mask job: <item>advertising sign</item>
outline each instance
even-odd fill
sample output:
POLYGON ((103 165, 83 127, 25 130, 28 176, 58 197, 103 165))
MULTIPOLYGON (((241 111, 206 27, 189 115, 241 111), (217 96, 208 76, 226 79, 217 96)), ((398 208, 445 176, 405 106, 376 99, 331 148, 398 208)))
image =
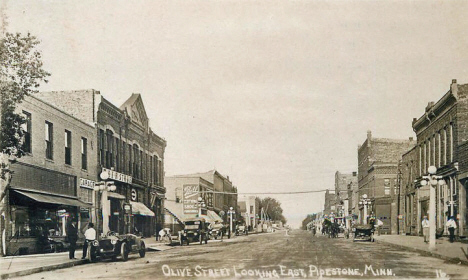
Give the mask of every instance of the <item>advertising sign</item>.
POLYGON ((183 190, 183 197, 184 213, 187 214, 197 214, 198 212, 198 200, 197 200, 199 196, 199 186, 197 185, 184 185, 183 190))

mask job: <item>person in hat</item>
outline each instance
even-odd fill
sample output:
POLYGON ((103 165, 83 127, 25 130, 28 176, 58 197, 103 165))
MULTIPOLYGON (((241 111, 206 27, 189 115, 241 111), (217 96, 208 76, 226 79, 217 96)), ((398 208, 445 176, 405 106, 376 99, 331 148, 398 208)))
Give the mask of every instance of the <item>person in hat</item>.
POLYGON ((75 219, 71 219, 67 225, 66 230, 67 237, 69 244, 70 242, 69 253, 69 259, 75 259, 76 241, 77 243, 78 237, 78 233, 77 224, 75 219))

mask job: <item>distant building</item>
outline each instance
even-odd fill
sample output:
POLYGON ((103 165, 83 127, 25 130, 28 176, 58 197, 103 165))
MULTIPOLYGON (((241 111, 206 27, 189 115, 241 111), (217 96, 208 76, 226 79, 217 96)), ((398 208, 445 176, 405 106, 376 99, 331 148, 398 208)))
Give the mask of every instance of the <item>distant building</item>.
POLYGON ((327 188, 325 195, 325 201, 323 214, 326 215, 330 215, 332 212, 335 216, 336 214, 336 197, 335 193, 330 193, 330 192, 327 188))
POLYGON ((345 217, 351 214, 352 202, 353 197, 352 195, 352 191, 350 191, 351 186, 357 184, 357 172, 348 173, 348 174, 336 171, 335 176, 335 186, 336 202, 336 206, 337 212, 340 216, 345 217))
POLYGON ((395 233, 397 229, 397 201, 396 197, 398 189, 398 164, 403 154, 409 150, 415 145, 415 141, 411 138, 408 140, 402 140, 382 138, 373 138, 371 131, 367 131, 367 138, 364 142, 358 149, 358 183, 360 200, 365 193, 371 203, 367 210, 367 217, 364 217, 364 206, 360 204, 360 221, 362 222, 367 219, 372 215, 383 222, 382 233, 395 233))
MULTIPOLYGON (((417 150, 417 145, 403 155, 402 156, 402 160, 399 167, 400 181, 400 202, 399 200, 401 218, 399 221, 399 234, 403 233, 409 235, 418 235, 422 232, 420 228, 421 220, 418 211, 418 205, 421 206, 420 202, 427 200, 429 193, 429 186, 417 188, 416 186, 419 175, 417 171, 418 167, 417 150)), ((423 207, 422 212, 427 213, 428 209, 423 207)), ((424 207, 428 205, 423 204, 424 207)))
POLYGON ((252 229, 256 227, 259 222, 260 210, 259 200, 254 196, 247 196, 243 195, 245 196, 240 196, 238 199, 238 203, 241 213, 241 214, 244 218, 247 226, 252 228, 252 229))

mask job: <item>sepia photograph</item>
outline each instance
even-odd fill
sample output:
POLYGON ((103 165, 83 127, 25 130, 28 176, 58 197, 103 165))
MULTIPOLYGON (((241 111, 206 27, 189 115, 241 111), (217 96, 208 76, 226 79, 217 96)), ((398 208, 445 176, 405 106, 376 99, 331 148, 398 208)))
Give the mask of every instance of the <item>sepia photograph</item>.
POLYGON ((32 280, 155 279, 468 279, 468 1, 335 0, 0 0, 0 279, 32 280))

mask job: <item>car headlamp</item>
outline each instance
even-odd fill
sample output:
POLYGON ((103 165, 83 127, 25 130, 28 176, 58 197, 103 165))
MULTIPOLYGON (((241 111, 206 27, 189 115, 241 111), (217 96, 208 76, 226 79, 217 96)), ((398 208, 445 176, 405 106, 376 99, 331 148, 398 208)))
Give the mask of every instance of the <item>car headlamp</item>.
POLYGON ((117 240, 116 239, 112 239, 111 242, 112 246, 113 245, 117 244, 117 240))
POLYGON ((197 233, 196 231, 194 234, 195 236, 199 234, 197 233))
POLYGON ((97 240, 94 240, 92 243, 93 246, 97 247, 99 244, 97 240))

